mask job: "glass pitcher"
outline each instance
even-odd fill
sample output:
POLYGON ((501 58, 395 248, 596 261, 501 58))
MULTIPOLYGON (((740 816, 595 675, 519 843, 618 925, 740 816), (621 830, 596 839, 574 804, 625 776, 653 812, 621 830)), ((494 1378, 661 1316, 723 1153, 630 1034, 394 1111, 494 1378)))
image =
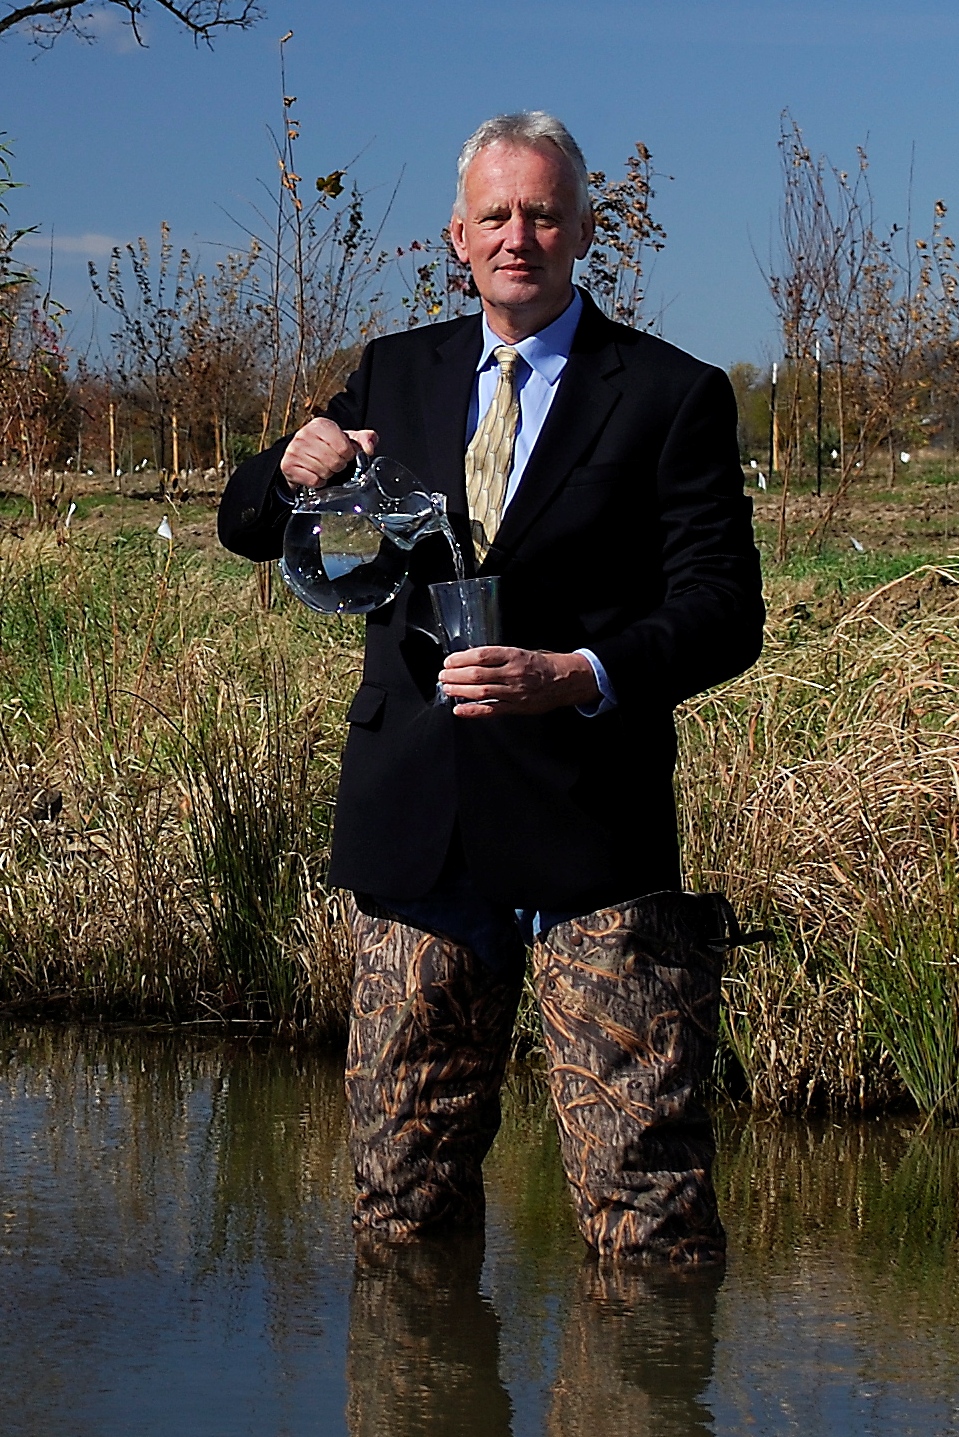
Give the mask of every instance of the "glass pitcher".
POLYGON ((291 591, 310 608, 325 613, 362 614, 381 607, 396 597, 407 575, 410 549, 423 537, 442 532, 449 540, 459 573, 463 564, 446 513, 446 495, 426 493, 414 475, 397 461, 381 456, 372 461, 360 452, 353 477, 346 484, 301 490, 286 527, 280 573, 291 591))

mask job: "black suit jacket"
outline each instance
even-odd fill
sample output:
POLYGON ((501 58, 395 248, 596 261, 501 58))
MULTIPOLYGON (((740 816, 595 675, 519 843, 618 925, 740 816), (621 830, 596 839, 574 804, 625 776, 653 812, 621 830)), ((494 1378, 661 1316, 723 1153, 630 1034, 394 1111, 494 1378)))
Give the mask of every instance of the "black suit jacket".
MULTIPOLYGON (((454 576, 443 538, 422 541, 413 552, 409 578, 395 602, 368 615, 363 681, 349 711, 330 877, 335 884, 398 899, 421 897, 435 884, 457 824, 472 875, 487 896, 516 905, 585 911, 679 882, 672 775, 676 753, 671 710, 679 701, 745 669, 760 653, 763 613, 759 565, 738 455, 734 398, 726 375, 658 339, 611 322, 587 299, 560 385, 519 487, 480 571, 500 574, 505 644, 567 652, 588 646, 606 667, 619 706, 593 719, 567 707, 542 716, 465 720, 432 703, 441 652, 432 638, 427 584, 454 576)), ((468 543, 464 464, 468 405, 481 345, 481 318, 476 316, 376 339, 327 413, 344 428, 374 428, 381 452, 405 463, 430 491, 445 491, 453 524, 468 543)), ((223 496, 218 530, 225 546, 256 561, 279 557, 288 510, 275 492, 285 440, 236 469, 223 496)))

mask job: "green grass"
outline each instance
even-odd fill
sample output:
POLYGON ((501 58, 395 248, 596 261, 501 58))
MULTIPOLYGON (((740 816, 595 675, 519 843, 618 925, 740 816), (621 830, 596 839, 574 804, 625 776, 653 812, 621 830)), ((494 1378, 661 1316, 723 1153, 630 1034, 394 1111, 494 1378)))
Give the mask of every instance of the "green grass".
MULTIPOLYGON (((920 1110, 947 1123, 959 1123, 959 928, 954 897, 957 887, 951 854, 947 854, 945 871, 939 875, 940 890, 951 899, 937 911, 929 911, 927 906, 894 902, 885 905, 878 924, 871 915, 856 943, 850 977, 862 985, 871 1026, 894 1059, 901 1080, 920 1110)), ((939 844, 929 845, 934 853, 939 844)))
POLYGON ((878 551, 859 553, 851 545, 843 548, 831 545, 819 552, 797 553, 780 565, 764 553, 764 569, 769 583, 774 586, 779 581, 814 580, 814 596, 819 597, 833 590, 861 593, 903 577, 922 565, 936 561, 934 554, 915 551, 907 553, 893 553, 878 551))

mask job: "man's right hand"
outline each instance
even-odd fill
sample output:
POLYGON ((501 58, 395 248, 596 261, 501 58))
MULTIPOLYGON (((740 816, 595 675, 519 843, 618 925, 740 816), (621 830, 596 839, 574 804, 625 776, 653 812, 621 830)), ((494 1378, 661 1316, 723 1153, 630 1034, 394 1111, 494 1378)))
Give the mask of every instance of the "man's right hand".
POLYGON ((295 433, 280 462, 280 469, 288 484, 312 488, 324 486, 329 480, 353 464, 357 453, 361 450, 368 455, 374 455, 379 436, 372 430, 344 431, 333 421, 323 418, 317 418, 310 421, 295 433))

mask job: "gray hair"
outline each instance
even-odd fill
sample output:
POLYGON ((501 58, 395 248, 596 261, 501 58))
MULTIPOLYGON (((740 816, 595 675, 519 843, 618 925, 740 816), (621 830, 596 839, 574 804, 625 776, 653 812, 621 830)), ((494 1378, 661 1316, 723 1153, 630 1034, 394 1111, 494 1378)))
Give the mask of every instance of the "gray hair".
POLYGON ((565 125, 557 118, 544 111, 525 111, 520 113, 499 115, 483 122, 463 145, 458 160, 458 181, 453 211, 461 217, 465 211, 465 182, 467 169, 482 149, 497 142, 518 146, 537 148, 548 142, 556 146, 571 164, 574 174, 580 213, 585 216, 590 208, 588 173, 581 149, 565 125))

